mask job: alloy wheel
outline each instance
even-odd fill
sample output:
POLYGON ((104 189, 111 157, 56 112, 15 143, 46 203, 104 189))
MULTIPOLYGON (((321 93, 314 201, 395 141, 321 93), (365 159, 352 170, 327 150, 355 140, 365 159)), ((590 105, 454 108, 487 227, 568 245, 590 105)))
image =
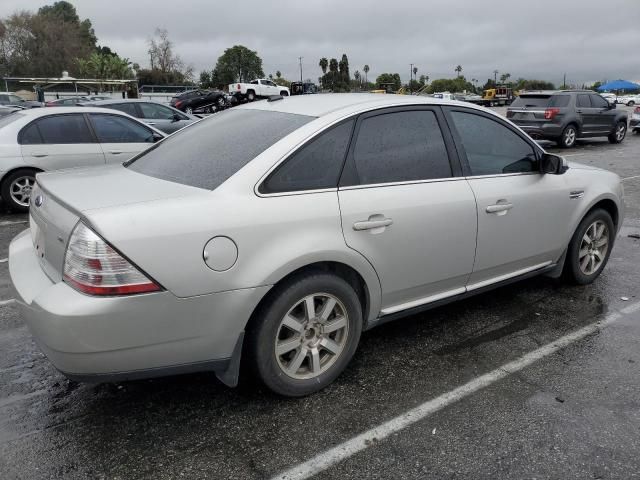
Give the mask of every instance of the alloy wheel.
POLYGON ((625 136, 626 132, 626 125, 622 123, 621 123, 617 126, 616 130, 615 135, 617 141, 619 142, 623 140, 625 136))
POLYGON ((22 176, 15 179, 10 186, 10 194, 13 201, 18 205, 24 207, 28 207, 32 190, 35 183, 35 178, 31 176, 22 176))
POLYGON ((327 293, 315 293, 298 300, 289 310, 281 321, 276 334, 274 350, 278 365, 283 372, 290 377, 300 380, 314 378, 328 370, 336 361, 344 351, 349 333, 347 311, 343 303, 337 298, 327 293))
POLYGON ((570 127, 568 128, 567 128, 564 134, 564 142, 565 146, 569 147, 573 145, 575 143, 576 137, 576 132, 574 128, 570 127))
POLYGON ((598 271, 605 260, 609 245, 609 231, 606 224, 602 220, 597 220, 588 227, 582 238, 578 255, 579 267, 583 274, 587 275, 591 275, 598 271))

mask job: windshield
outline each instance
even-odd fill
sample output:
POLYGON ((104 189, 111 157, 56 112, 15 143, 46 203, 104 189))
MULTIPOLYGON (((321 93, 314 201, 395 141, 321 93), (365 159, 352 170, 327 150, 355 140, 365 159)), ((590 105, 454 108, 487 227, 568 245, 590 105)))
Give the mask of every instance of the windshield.
POLYGON ((210 190, 215 189, 255 157, 287 135, 314 119, 314 117, 269 111, 236 109, 218 113, 206 119, 196 123, 173 135, 125 164, 129 168, 140 173, 165 180, 210 190))
POLYGON ((14 122, 25 116, 24 114, 18 112, 14 112, 6 115, 2 115, 0 112, 0 124, 0 128, 2 128, 9 124, 14 122))
POLYGON ((520 95, 511 104, 512 107, 564 107, 568 106, 570 98, 569 95, 520 95))

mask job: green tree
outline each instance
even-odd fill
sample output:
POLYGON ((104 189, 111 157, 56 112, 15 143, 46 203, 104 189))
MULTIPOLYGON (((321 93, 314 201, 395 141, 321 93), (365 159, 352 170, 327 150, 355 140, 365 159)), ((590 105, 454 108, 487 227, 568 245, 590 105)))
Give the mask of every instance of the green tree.
POLYGON ((323 75, 326 74, 329 63, 326 57, 322 57, 319 62, 319 65, 323 73, 323 75))
POLYGON ((401 81, 399 73, 381 73, 376 79, 376 87, 381 89, 383 84, 392 84, 391 89, 395 91, 399 90, 401 87, 401 81))
MULTIPOLYGON (((88 57, 84 59, 77 59, 79 73, 82 77, 101 79, 128 79, 133 78, 133 73, 131 67, 131 62, 126 58, 120 58, 116 53, 103 53, 96 51, 88 57)), ((106 49, 110 52, 110 49, 106 49)))
POLYGON ((370 70, 370 68, 368 64, 365 64, 363 68, 363 70, 365 74, 365 83, 368 83, 368 73, 370 70))
POLYGON ((241 82, 250 81, 264 76, 262 65, 262 60, 258 55, 256 51, 253 51, 242 45, 237 45, 226 49, 222 55, 218 58, 214 71, 214 77, 220 85, 224 85, 236 82, 241 82))
POLYGON ((460 75, 463 69, 461 65, 457 65, 455 68, 455 72, 457 73, 457 77, 460 77, 460 75))

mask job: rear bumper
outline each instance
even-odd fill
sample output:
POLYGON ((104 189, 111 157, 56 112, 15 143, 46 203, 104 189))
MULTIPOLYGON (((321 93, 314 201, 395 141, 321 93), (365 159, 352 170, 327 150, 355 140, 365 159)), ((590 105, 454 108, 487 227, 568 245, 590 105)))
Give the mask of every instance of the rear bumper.
POLYGON ((632 118, 629 123, 629 128, 634 129, 640 128, 640 119, 636 119, 632 118))
POLYGON ((552 139, 559 138, 562 133, 562 125, 552 123, 534 124, 523 122, 513 122, 533 138, 544 139, 552 139))
POLYGON ((9 253, 9 268, 12 281, 18 294, 18 303, 23 317, 39 346, 57 369, 72 379, 87 381, 108 381, 144 378, 206 370, 213 370, 220 376, 225 376, 238 358, 245 325, 253 310, 269 287, 238 290, 187 298, 178 298, 169 292, 117 297, 95 297, 82 294, 62 282, 54 283, 43 272, 34 253, 29 229, 12 240, 9 253))

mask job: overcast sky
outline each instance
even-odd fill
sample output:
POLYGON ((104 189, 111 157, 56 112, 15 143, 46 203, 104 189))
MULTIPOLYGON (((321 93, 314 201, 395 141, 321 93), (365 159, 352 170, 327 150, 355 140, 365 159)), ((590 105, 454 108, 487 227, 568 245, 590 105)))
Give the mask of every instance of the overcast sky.
MULTIPOLYGON (((225 48, 239 43, 257 51, 263 60, 265 74, 281 71, 287 79, 299 78, 298 56, 303 56, 304 77, 316 81, 321 72, 317 62, 322 56, 340 58, 344 52, 348 55, 351 73, 369 63, 369 80, 384 72, 399 72, 405 82, 409 78, 410 62, 418 66, 418 76, 425 73, 432 79, 455 76, 454 67, 460 64, 467 79, 476 78, 483 84, 497 70, 510 73, 512 77, 538 78, 561 84, 564 72, 570 84, 618 78, 640 81, 640 0, 610 0, 601 3, 594 0, 476 1, 405 0, 401 2, 379 2, 368 0, 245 0, 216 2, 205 0, 77 0, 73 2, 81 18, 91 19, 100 44, 109 46, 120 55, 144 66, 148 65, 147 42, 157 26, 168 29, 177 53, 197 71, 211 69, 225 48)), ((35 10, 48 2, 35 0, 2 0, 0 10, 2 17, 21 9, 35 10)))

